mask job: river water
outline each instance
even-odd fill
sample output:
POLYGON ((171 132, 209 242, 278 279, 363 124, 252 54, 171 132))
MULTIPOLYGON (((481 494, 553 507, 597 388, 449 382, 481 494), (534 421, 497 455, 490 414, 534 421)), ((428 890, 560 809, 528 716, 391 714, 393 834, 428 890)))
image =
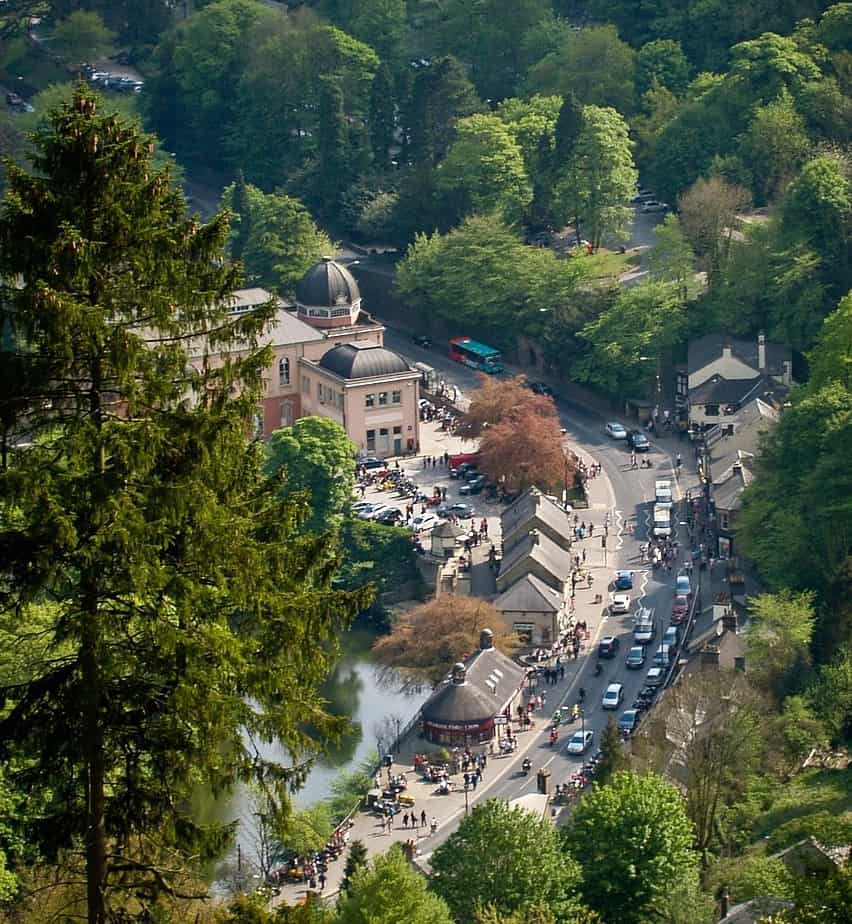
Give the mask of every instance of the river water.
MULTIPOLYGON (((352 629, 341 640, 342 657, 322 691, 330 714, 350 718, 350 730, 338 743, 316 761, 303 787, 293 797, 294 807, 303 808, 330 796, 330 782, 341 772, 356 769, 365 759, 378 760, 377 737, 383 737, 386 742, 389 731, 404 727, 429 695, 429 688, 406 689, 397 677, 380 670, 372 658, 371 647, 377 635, 365 629, 352 629)), ((238 821, 236 838, 242 857, 251 860, 257 841, 254 813, 256 809, 247 790, 241 787, 215 800, 211 794, 199 794, 194 805, 196 820, 203 823, 238 821)), ((286 765, 289 761, 287 753, 276 741, 262 749, 265 756, 286 765)))

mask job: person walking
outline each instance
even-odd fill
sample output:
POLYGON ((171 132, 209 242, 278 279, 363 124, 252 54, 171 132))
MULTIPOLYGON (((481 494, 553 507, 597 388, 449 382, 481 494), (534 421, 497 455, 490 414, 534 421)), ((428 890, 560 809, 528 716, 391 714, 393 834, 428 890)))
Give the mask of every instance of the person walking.
POLYGON ((427 824, 427 815, 425 809, 421 813, 420 819, 421 823, 421 827, 425 828, 427 824))
POLYGON ((403 828, 406 829, 408 828, 409 816, 407 812, 403 815, 403 828))

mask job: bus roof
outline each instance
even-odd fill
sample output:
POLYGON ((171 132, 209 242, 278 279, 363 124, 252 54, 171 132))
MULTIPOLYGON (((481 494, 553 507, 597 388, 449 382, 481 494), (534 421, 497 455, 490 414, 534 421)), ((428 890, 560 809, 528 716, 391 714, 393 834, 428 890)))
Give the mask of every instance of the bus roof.
POLYGON ((501 351, 466 337, 454 338, 451 343, 462 346, 468 351, 484 358, 498 356, 501 351))

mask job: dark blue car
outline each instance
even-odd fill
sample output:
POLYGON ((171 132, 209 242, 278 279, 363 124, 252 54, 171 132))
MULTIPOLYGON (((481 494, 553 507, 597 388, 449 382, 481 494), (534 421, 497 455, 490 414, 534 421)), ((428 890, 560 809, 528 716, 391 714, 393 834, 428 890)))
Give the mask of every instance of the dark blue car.
POLYGON ((633 571, 617 571, 615 577, 615 590, 629 590, 633 588, 633 571))

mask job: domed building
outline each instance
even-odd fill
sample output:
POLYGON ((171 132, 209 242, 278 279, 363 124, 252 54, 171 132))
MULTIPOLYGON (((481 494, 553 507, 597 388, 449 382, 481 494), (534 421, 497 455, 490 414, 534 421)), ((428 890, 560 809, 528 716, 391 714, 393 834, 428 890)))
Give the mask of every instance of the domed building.
MULTIPOLYGON (((364 310, 358 284, 346 266, 330 258, 324 258, 306 271, 296 288, 295 307, 278 299, 276 322, 261 342, 272 349, 273 361, 266 377, 265 394, 260 411, 263 435, 268 439, 276 429, 292 425, 297 418, 312 415, 328 417, 339 421, 362 455, 391 456, 419 450, 419 371, 413 370, 402 356, 384 347, 384 327, 364 310)), ((234 292, 228 309, 235 314, 248 312, 268 303, 275 297, 260 287, 234 292)))
POLYGON ((449 747, 468 747, 489 742, 498 735, 498 727, 505 725, 519 701, 526 675, 525 669, 495 648, 491 630, 483 629, 480 634, 479 649, 464 663, 455 664, 448 680, 438 686, 421 708, 421 718, 424 737, 428 740, 449 747))

